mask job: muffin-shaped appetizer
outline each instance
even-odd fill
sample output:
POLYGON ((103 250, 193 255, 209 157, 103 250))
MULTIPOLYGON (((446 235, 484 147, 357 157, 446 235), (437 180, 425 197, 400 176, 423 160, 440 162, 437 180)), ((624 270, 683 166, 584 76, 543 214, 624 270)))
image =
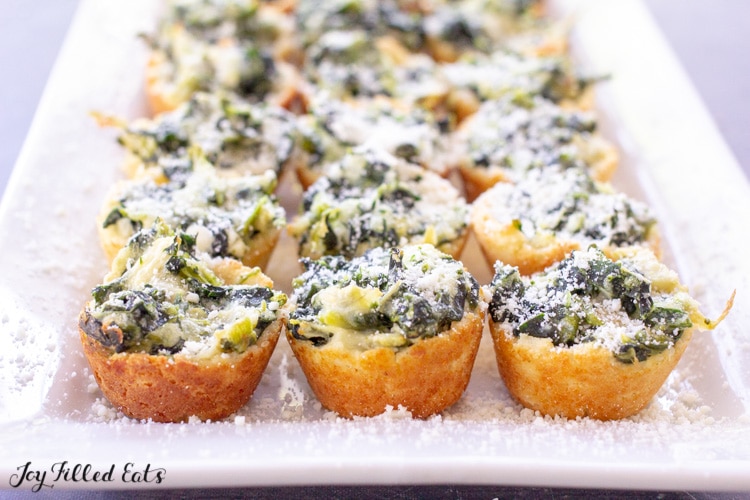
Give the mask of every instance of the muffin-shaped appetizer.
POLYGON ((588 248, 592 243, 607 252, 610 247, 646 246, 659 256, 659 237, 654 216, 646 205, 614 191, 610 185, 593 181, 585 170, 573 168, 562 171, 554 166, 530 172, 527 177, 515 184, 499 183, 478 197, 472 205, 471 226, 489 263, 499 261, 516 267, 525 275, 540 271, 561 260, 573 250, 588 248))
POLYGON ((676 274, 658 261, 649 250, 634 247, 616 250, 614 261, 594 246, 584 251, 576 251, 558 264, 530 277, 522 277, 517 268, 496 263, 496 273, 490 285, 490 327, 500 373, 511 395, 523 405, 547 415, 557 415, 569 418, 588 417, 603 420, 623 418, 634 414, 646 406, 678 362, 696 329, 713 329, 729 310, 732 301, 717 322, 708 320, 698 310, 698 306, 679 282, 676 274))
POLYGON ((96 287, 80 318, 80 337, 85 355, 104 394, 117 408, 130 417, 165 422, 183 422, 194 415, 202 420, 228 417, 247 402, 258 384, 284 325, 283 309, 287 296, 272 289, 272 282, 256 268, 246 267, 232 259, 209 259, 196 250, 196 240, 186 233, 173 234, 166 226, 159 224, 140 233, 118 255, 102 285, 96 287))
POLYGON ((440 67, 440 72, 451 87, 448 104, 459 122, 477 111, 482 102, 495 99, 521 91, 530 96, 539 95, 556 103, 562 103, 584 109, 591 107, 591 93, 587 91, 594 79, 575 75, 566 57, 539 57, 527 56, 505 51, 498 51, 489 55, 479 54, 472 54, 440 67))
POLYGON ((328 167, 326 176, 320 178, 304 193, 300 214, 289 226, 290 233, 298 239, 300 255, 314 259, 324 255, 342 255, 346 257, 361 255, 369 248, 402 246, 411 243, 429 243, 457 258, 460 254, 467 237, 468 206, 448 180, 380 150, 363 149, 354 151, 328 167))
POLYGON ((373 249, 351 261, 340 257, 325 257, 316 261, 302 259, 306 271, 293 281, 295 309, 291 312, 287 337, 311 387, 323 406, 346 417, 375 415, 384 412, 387 406, 403 406, 416 417, 425 418, 441 411, 457 401, 467 386, 482 334, 486 307, 480 300, 478 283, 458 262, 429 245, 409 245, 401 249, 373 249))
POLYGON ((323 168, 334 161, 340 159, 349 148, 363 145, 384 150, 398 157, 444 176, 448 174, 450 148, 446 134, 442 133, 441 126, 430 113, 420 108, 400 105, 395 101, 387 98, 379 98, 354 102, 346 102, 332 99, 321 93, 312 101, 307 114, 299 119, 300 142, 304 159, 298 162, 298 176, 303 186, 307 188, 324 173, 323 168))
POLYGON ((146 92, 152 111, 156 114, 174 109, 186 101, 197 91, 233 91, 250 100, 260 101, 269 98, 278 104, 285 105, 294 93, 297 84, 292 67, 282 61, 292 27, 291 20, 272 5, 262 4, 255 0, 216 1, 172 0, 156 35, 144 37, 152 49, 146 72, 146 92))
POLYGON ((265 265, 286 223, 285 212, 272 193, 277 183, 275 173, 268 171, 263 175, 225 178, 218 176, 212 166, 196 155, 194 172, 180 182, 175 181, 160 185, 149 179, 123 181, 115 186, 98 219, 99 233, 103 248, 110 261, 137 231, 149 227, 159 220, 175 230, 191 235, 196 240, 196 248, 215 257, 233 257, 250 266, 265 265))
POLYGON ((150 177, 159 182, 166 182, 190 171, 189 151, 192 147, 199 146, 208 160, 218 169, 218 173, 226 176, 262 173, 271 169, 279 176, 283 168, 288 165, 295 169, 300 157, 296 144, 296 123, 293 114, 280 107, 263 103, 251 104, 231 94, 211 94, 199 92, 173 111, 161 114, 152 119, 139 119, 129 123, 106 117, 100 117, 100 122, 106 125, 116 125, 121 131, 117 141, 129 152, 125 164, 126 173, 131 177, 150 177))
POLYGON ((565 109, 539 96, 532 97, 521 91, 517 93, 483 103, 475 114, 461 124, 456 133, 457 144, 461 149, 458 154, 460 171, 464 180, 468 199, 473 200, 484 191, 498 182, 518 182, 528 171, 555 164, 565 167, 579 167, 583 165, 590 169, 592 177, 599 181, 609 180, 617 165, 618 155, 613 146, 596 134, 597 123, 593 115, 587 112, 565 109))

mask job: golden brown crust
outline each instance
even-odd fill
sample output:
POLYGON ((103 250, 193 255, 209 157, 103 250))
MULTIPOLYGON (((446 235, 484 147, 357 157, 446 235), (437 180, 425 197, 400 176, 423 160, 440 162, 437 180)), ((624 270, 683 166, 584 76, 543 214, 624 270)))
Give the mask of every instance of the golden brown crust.
POLYGON ((307 190, 310 186, 322 176, 322 173, 318 170, 311 169, 308 161, 301 161, 296 164, 295 172, 298 180, 302 186, 303 190, 307 190))
POLYGON ((499 182, 512 182, 501 168, 482 168, 459 164, 459 170, 463 181, 465 194, 467 201, 471 203, 476 199, 484 192, 499 182))
POLYGON ((462 395, 468 384, 484 326, 484 309, 473 313, 467 313, 461 321, 453 324, 450 330, 438 336, 424 340, 398 352, 388 348, 380 348, 363 351, 353 351, 329 345, 317 348, 309 342, 295 339, 287 330, 287 338, 303 370, 312 389, 324 407, 346 417, 378 415, 386 411, 386 406, 403 407, 410 411, 414 417, 425 418, 440 412, 456 402, 462 395))
MULTIPOLYGON (((497 261, 518 267, 520 274, 527 275, 546 269, 550 265, 563 259, 572 251, 580 249, 580 243, 573 241, 559 239, 550 234, 533 239, 529 239, 511 223, 503 223, 496 220, 491 216, 491 212, 480 205, 472 208, 471 225, 478 242, 487 261, 491 266, 497 261)), ((482 202, 482 196, 476 202, 482 202)))
POLYGON ((610 181, 616 170, 619 163, 619 153, 616 147, 610 142, 598 135, 595 135, 585 139, 577 138, 574 142, 581 152, 581 156, 584 162, 589 168, 590 175, 595 181, 602 182, 606 182, 610 181))
POLYGON ((284 326, 284 319, 279 319, 267 327, 257 343, 242 354, 230 354, 217 356, 209 360, 192 360, 178 354, 172 357, 139 353, 113 353, 79 329, 84 353, 92 369, 96 380, 107 399, 127 416, 138 419, 150 419, 157 422, 183 422, 194 416, 204 420, 217 420, 229 416, 248 402, 260 380, 284 326))
POLYGON ((524 334, 515 338, 500 325, 490 320, 490 327, 499 371, 511 395, 524 406, 550 416, 560 416, 568 418, 589 417, 600 420, 620 419, 633 415, 645 407, 660 388, 681 357, 692 336, 692 330, 686 330, 673 347, 650 357, 646 361, 629 364, 618 361, 608 349, 595 347, 590 344, 579 344, 570 348, 555 348, 549 339, 535 338, 524 334))
POLYGON ((442 40, 438 38, 428 37, 426 40, 426 49, 430 56, 436 61, 440 63, 449 63, 454 62, 461 56, 461 50, 456 47, 450 40, 442 40))
MULTIPOLYGON (((440 251, 445 253, 451 255, 454 259, 459 260, 468 239, 469 231, 468 227, 462 231, 462 232, 457 238, 452 241, 436 246, 440 251)), ((431 243, 430 241, 425 243, 431 243)))
POLYGON ((247 251, 242 255, 241 260, 245 266, 266 268, 281 233, 281 228, 274 228, 267 231, 261 235, 255 235, 248 246, 247 251))
POLYGON ((169 93, 164 90, 164 65, 168 63, 166 56, 162 51, 155 50, 150 55, 148 59, 145 74, 145 92, 149 108, 153 116, 176 109, 184 100, 179 98, 176 93, 169 93))

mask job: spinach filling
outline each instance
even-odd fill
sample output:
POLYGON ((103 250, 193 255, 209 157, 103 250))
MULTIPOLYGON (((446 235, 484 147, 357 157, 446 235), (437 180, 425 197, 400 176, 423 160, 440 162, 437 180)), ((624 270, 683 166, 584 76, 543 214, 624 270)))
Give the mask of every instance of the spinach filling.
POLYGON ((269 105, 248 103, 227 97, 222 97, 198 92, 190 100, 174 111, 163 114, 151 121, 137 121, 124 128, 117 141, 143 162, 147 168, 159 168, 170 181, 183 181, 193 170, 193 163, 189 153, 192 146, 198 146, 208 161, 220 169, 248 170, 255 174, 271 169, 278 174, 286 163, 291 159, 297 140, 296 128, 293 116, 281 108, 269 105))
POLYGON ((154 355, 168 355, 180 352, 188 341, 206 343, 216 335, 219 350, 225 352, 243 352, 257 341, 263 332, 277 317, 276 311, 286 302, 286 296, 267 287, 252 285, 226 285, 195 254, 195 239, 186 233, 168 237, 171 233, 164 225, 158 225, 137 235, 129 244, 130 256, 120 277, 92 289, 92 298, 79 323, 80 328, 88 335, 115 352, 143 352, 154 355), (139 275, 146 272, 151 281, 142 283, 139 275), (152 246, 161 245, 154 252, 152 246))
POLYGON ((261 100, 271 91, 277 76, 277 72, 271 53, 284 31, 283 23, 259 14, 259 4, 255 2, 231 2, 205 2, 197 6, 186 2, 178 2, 172 5, 160 28, 160 32, 155 35, 143 35, 148 43, 165 54, 173 66, 176 79, 191 92, 225 89, 236 91, 246 98, 261 100), (213 53, 215 49, 239 52, 241 60, 229 63, 213 53), (239 80, 222 76, 228 64, 231 69, 233 64, 238 64, 239 80), (195 65, 196 58, 200 58, 201 64, 195 65))
POLYGON ((549 338, 555 346, 568 346, 597 340, 597 331, 608 320, 601 303, 617 301, 618 306, 637 327, 635 331, 621 335, 613 352, 615 358, 624 363, 642 361, 671 347, 692 324, 688 313, 680 306, 652 292, 650 282, 636 269, 630 267, 627 261, 611 261, 599 250, 593 247, 587 252, 595 256, 584 261, 576 257, 577 252, 542 274, 524 280, 516 268, 498 263, 495 267, 496 273, 490 285, 492 297, 488 310, 494 322, 511 324, 514 335, 526 334, 534 337, 549 338))
POLYGON ((404 347, 410 345, 417 339, 432 337, 450 329, 452 323, 462 319, 466 310, 476 310, 479 303, 479 284, 457 261, 427 245, 388 249, 376 248, 351 261, 339 256, 328 256, 317 260, 301 259, 306 271, 293 281, 297 309, 290 314, 289 328, 295 338, 309 341, 318 346, 327 344, 336 331, 336 326, 374 337, 373 341, 377 346, 377 337, 397 333, 399 337, 398 343, 388 342, 391 347, 404 347), (347 303, 348 310, 338 311, 335 304, 326 303, 321 297, 332 289, 338 290, 335 295, 328 295, 347 303), (441 276, 440 287, 420 282, 419 276, 441 276))
POLYGON ((521 173, 551 165, 559 165, 564 168, 584 168, 586 159, 575 143, 576 138, 586 139, 597 129, 597 123, 591 114, 577 111, 566 110, 543 98, 532 96, 520 90, 513 95, 485 102, 471 119, 467 140, 468 155, 472 166, 482 168, 494 167, 521 173))
POLYGON ((516 228, 530 239, 542 232, 552 232, 559 238, 568 238, 588 244, 593 243, 603 246, 624 246, 642 244, 648 241, 655 227, 656 219, 647 206, 622 194, 611 191, 607 185, 596 183, 585 170, 575 168, 560 170, 553 166, 531 173, 512 187, 499 186, 503 191, 500 214, 505 219, 512 220, 516 228))
POLYGON ((411 163, 438 170, 445 161, 441 156, 445 149, 445 137, 434 117, 427 112, 418 108, 405 112, 387 101, 376 101, 362 106, 332 99, 321 93, 309 106, 309 112, 299 130, 299 140, 301 148, 309 154, 307 165, 309 169, 320 172, 328 164, 340 159, 351 148, 366 144, 372 147, 379 147, 399 158, 411 163))
MULTIPOLYGON (((366 249, 382 246, 388 248, 408 243, 428 242, 438 247, 451 243, 460 237, 467 224, 467 207, 457 195, 454 202, 447 204, 430 200, 430 185, 427 176, 438 182, 443 182, 437 175, 383 153, 364 150, 347 155, 329 169, 327 175, 322 177, 305 192, 301 205, 302 214, 294 224, 294 232, 299 239, 300 254, 305 255, 342 255, 348 258, 363 254, 366 249), (433 235, 435 239, 427 239, 428 231, 433 235)), ((451 185, 439 189, 452 189, 451 185)))
POLYGON ((304 71, 305 75, 311 82, 336 96, 371 97, 378 95, 392 96, 392 71, 380 50, 372 44, 368 34, 362 30, 352 30, 348 31, 331 31, 326 33, 308 49, 304 71))
POLYGON ((273 174, 232 178, 219 178, 212 167, 204 161, 197 170, 180 181, 157 184, 150 181, 134 181, 127 185, 116 204, 103 219, 102 226, 131 236, 146 227, 150 227, 157 218, 176 231, 194 234, 200 233, 202 242, 201 249, 216 257, 231 257, 242 259, 246 248, 252 246, 254 240, 285 224, 285 215, 273 193, 277 181, 273 174), (122 221, 129 222, 123 226, 122 221))

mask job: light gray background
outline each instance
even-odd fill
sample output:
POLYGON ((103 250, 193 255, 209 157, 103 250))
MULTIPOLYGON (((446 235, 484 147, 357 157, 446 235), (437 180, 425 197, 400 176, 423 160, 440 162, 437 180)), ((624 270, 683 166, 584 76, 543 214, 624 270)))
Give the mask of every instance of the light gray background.
MULTIPOLYGON (((750 37, 750 0, 645 0, 714 118, 718 127, 746 173, 750 175, 750 37)), ((0 0, 0 125, 0 195, 3 192, 32 120, 38 102, 79 0, 0 0)))

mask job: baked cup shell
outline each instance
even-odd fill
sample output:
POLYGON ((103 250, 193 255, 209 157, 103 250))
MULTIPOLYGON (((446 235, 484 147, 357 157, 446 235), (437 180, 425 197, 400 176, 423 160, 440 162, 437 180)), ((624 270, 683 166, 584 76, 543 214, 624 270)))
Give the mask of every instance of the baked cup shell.
POLYGON ((562 260, 573 251, 580 249, 580 244, 574 241, 560 239, 551 234, 546 234, 539 238, 529 239, 511 223, 506 225, 494 219, 484 210, 478 210, 475 206, 472 211, 471 222, 472 230, 478 242, 488 264, 492 265, 498 261, 518 267, 519 271, 522 275, 529 275, 543 270, 553 264, 562 260))
POLYGON ((454 259, 459 260, 462 254, 470 232, 468 227, 463 230, 459 236, 450 242, 446 242, 436 246, 439 250, 453 257, 454 259))
MULTIPOLYGON (((528 275, 542 271, 551 265, 562 260, 575 250, 585 249, 587 245, 575 240, 560 238, 550 232, 540 234, 532 238, 528 237, 509 220, 499 220, 492 216, 495 199, 488 195, 478 197, 472 205, 470 217, 470 226, 490 267, 497 261, 517 267, 522 275, 528 275)), ((661 253, 660 234, 655 226, 649 229, 647 240, 638 245, 650 248, 659 259, 661 253)), ((602 249, 607 255, 612 247, 603 246, 602 249)))
POLYGON ((692 336, 693 329, 687 329, 672 347, 641 362, 629 364, 618 361, 608 349, 587 344, 580 344, 570 347, 554 347, 550 339, 538 338, 523 334, 516 337, 502 325, 490 320, 489 324, 499 372, 511 396, 525 407, 550 416, 559 416, 569 418, 588 417, 599 420, 614 420, 632 416, 647 406, 679 361, 692 336))
POLYGON ((113 353, 79 329, 83 351, 92 369, 95 379, 107 399, 119 410, 131 418, 161 422, 183 422, 194 416, 202 420, 219 420, 227 417, 238 410, 248 402, 260 381, 285 324, 284 319, 278 319, 267 327, 256 344, 250 347, 243 353, 221 354, 209 359, 191 359, 178 354, 171 357, 144 353, 113 353))
POLYGON ((287 338, 312 390, 324 407, 348 418, 373 416, 384 413, 387 407, 405 407, 414 417, 423 418, 439 413, 459 400, 468 385, 484 327, 485 309, 481 307, 475 312, 467 312, 461 321, 453 323, 450 330, 416 343, 400 351, 384 348, 356 351, 329 345, 315 347, 312 343, 294 338, 287 330, 287 338))

